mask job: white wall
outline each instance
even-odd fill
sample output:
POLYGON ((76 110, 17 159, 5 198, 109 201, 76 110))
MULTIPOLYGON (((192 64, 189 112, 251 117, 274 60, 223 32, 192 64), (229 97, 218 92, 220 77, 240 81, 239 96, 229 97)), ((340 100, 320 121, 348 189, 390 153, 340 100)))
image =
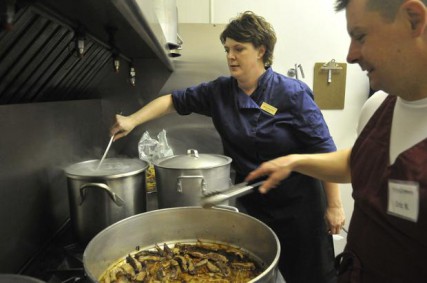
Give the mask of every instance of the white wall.
MULTIPOLYGON (((346 62, 346 57, 349 41, 346 28, 345 12, 334 12, 334 1, 326 0, 262 0, 177 0, 178 12, 178 19, 180 23, 200 23, 223 24, 243 11, 250 10, 262 16, 274 26, 278 39, 275 50, 273 69, 278 72, 286 75, 289 69, 298 63, 303 66, 305 77, 303 81, 313 88, 313 74, 314 64, 320 62, 327 62, 334 58, 337 62, 346 62)), ((368 96, 369 88, 368 79, 358 66, 348 64, 347 69, 347 74, 344 110, 322 110, 338 149, 352 146, 356 136, 355 131, 360 108, 368 96)), ((351 186, 347 184, 340 185, 347 218, 347 229, 353 208, 353 201, 351 195, 351 186)), ((345 240, 335 242, 336 253, 340 252, 345 244, 345 240)))

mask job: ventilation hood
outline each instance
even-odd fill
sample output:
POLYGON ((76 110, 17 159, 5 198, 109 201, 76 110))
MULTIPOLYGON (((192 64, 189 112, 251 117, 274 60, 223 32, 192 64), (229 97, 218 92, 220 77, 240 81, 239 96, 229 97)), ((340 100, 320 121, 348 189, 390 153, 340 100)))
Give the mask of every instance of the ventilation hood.
MULTIPOLYGON (((174 71, 174 65, 171 59, 167 37, 174 38, 167 34, 174 33, 177 40, 177 16, 169 17, 176 14, 176 0, 31 0, 7 0, 7 11, 10 16, 10 8, 13 8, 11 27, 0 29, 0 104, 94 98, 85 96, 85 92, 96 93, 96 86, 106 71, 111 71, 115 54, 131 64, 133 60, 158 58, 168 70, 174 71), (79 60, 79 55, 84 55, 84 60, 79 60)), ((0 20, 4 21, 4 11, 0 11, 0 20)))
POLYGON ((142 38, 147 42, 150 47, 164 62, 173 71, 173 65, 170 59, 171 55, 170 50, 180 48, 182 43, 179 39, 177 28, 178 24, 178 16, 176 4, 176 0, 129 0, 125 1, 121 0, 111 0, 117 8, 123 15, 139 35, 142 38))

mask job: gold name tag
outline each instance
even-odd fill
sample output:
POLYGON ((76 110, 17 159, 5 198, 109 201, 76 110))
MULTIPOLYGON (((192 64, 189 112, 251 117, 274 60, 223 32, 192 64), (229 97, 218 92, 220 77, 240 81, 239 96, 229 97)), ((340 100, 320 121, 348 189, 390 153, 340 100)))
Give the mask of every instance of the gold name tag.
POLYGON ((272 115, 275 115, 277 111, 277 107, 276 109, 275 107, 264 102, 263 102, 261 106, 261 109, 268 113, 272 115))

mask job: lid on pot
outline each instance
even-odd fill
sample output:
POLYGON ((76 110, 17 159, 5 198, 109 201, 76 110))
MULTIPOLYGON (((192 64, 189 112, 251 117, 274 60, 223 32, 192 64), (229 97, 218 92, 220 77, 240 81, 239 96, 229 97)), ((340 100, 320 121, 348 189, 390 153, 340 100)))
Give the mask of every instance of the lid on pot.
POLYGON ((68 177, 101 177, 116 178, 128 176, 133 175, 139 173, 143 171, 148 167, 148 163, 144 161, 139 159, 119 158, 108 158, 110 159, 105 159, 99 168, 97 168, 100 160, 90 160, 74 164, 69 166, 64 169, 68 177))
POLYGON ((231 163, 232 159, 229 157, 223 155, 213 154, 199 154, 197 150, 193 149, 188 149, 186 155, 176 155, 160 159, 154 162, 154 165, 158 167, 172 169, 207 169, 227 165, 231 163))

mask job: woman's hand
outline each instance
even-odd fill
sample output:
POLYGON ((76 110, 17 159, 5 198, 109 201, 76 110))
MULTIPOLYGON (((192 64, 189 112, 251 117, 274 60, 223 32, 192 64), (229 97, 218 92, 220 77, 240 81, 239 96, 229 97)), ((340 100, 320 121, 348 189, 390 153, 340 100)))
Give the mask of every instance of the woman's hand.
POLYGON ((155 99, 140 109, 136 112, 129 116, 116 115, 114 124, 110 130, 110 135, 113 136, 114 134, 114 141, 119 139, 127 135, 137 126, 162 116, 176 111, 173 104, 172 95, 168 94, 159 97, 155 99))
POLYGON ((328 232, 331 234, 339 234, 345 223, 345 215, 344 210, 342 206, 336 207, 330 207, 328 206, 326 210, 325 217, 326 223, 328 227, 328 232))
POLYGON ((111 136, 115 135, 113 141, 115 141, 129 134, 136 126, 135 122, 134 121, 131 116, 124 116, 117 114, 116 113, 115 120, 116 120, 110 130, 110 134, 111 136))

